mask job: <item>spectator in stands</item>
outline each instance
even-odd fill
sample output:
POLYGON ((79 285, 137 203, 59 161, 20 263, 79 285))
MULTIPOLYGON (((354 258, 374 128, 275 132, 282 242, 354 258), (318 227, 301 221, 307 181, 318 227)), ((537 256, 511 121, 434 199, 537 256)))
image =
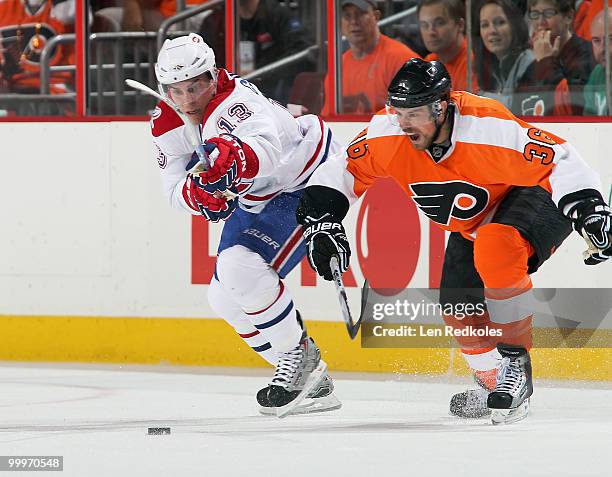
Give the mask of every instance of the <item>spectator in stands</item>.
MULTIPOLYGON (((436 60, 443 63, 451 77, 453 89, 467 91, 467 43, 465 35, 465 5, 463 0, 422 0, 417 9, 420 33, 425 46, 431 53, 424 58, 428 61, 436 60)), ((475 92, 477 88, 476 77, 472 74, 472 86, 471 91, 475 92)))
MULTIPOLYGON (((48 0, 31 0, 27 2, 20 0, 5 0, 0 3, 0 89, 4 92, 27 94, 40 93, 40 66, 41 54, 48 41, 56 35, 74 32, 74 0, 67 0, 60 2, 48 0)), ((73 90, 73 74, 69 72, 53 72, 50 79, 50 93, 55 94, 65 93, 73 90)), ((51 66, 74 64, 74 44, 60 44, 50 59, 51 66)))
MULTIPOLYGON (((238 13, 240 20, 240 42, 243 64, 237 70, 243 75, 249 73, 253 68, 257 69, 295 53, 303 51, 315 41, 309 42, 305 29, 299 19, 293 17, 291 11, 276 0, 238 0, 238 13)), ((301 71, 312 71, 315 67, 314 60, 307 58, 282 67, 267 75, 249 79, 266 95, 286 105, 290 87, 294 77, 301 71)), ((232 67, 225 64, 225 24, 220 20, 225 14, 223 5, 205 19, 200 29, 200 33, 204 39, 214 50, 218 66, 232 67)))
MULTIPOLYGON (((177 14, 177 0, 159 0, 159 10, 165 19, 173 16, 177 14)), ((194 7, 205 3, 210 0, 185 0, 185 9, 187 10, 194 7)), ((199 17, 195 20, 200 22, 196 25, 196 29, 200 24, 203 18, 199 17)))
MULTIPOLYGON (((604 8, 604 0, 585 0, 581 2, 576 1, 579 14, 582 13, 578 18, 578 22, 575 28, 576 33, 583 38, 589 41, 591 40, 591 29, 595 18, 604 8)), ((608 4, 612 7, 612 0, 608 0, 608 4)))
POLYGON ((576 12, 574 18, 573 25, 573 29, 576 34, 582 38, 590 41, 590 31, 588 37, 584 35, 586 29, 590 30, 590 26, 586 27, 585 22, 590 15, 590 11, 592 8, 592 4, 591 0, 575 0, 574 3, 576 12))
MULTIPOLYGON (((605 58, 605 39, 604 28, 605 13, 602 9, 594 18, 590 26, 592 48, 594 57, 597 64, 593 70, 584 89, 584 115, 595 115, 600 116, 609 114, 606 95, 605 58)), ((612 26, 612 8, 610 8, 608 20, 612 26)), ((612 41, 608 40, 610 47, 612 53, 612 41)))
MULTIPOLYGON (((381 14, 374 0, 342 0, 341 23, 342 34, 348 39, 349 48, 342 56, 341 76, 342 80, 340 113, 370 114, 384 107, 387 95, 387 89, 391 80, 406 61, 419 56, 407 46, 380 33, 378 25, 381 14)), ((326 115, 331 113, 329 97, 331 89, 330 78, 327 76, 325 84, 325 103, 321 114, 326 115)))
POLYGON ((529 38, 527 25, 518 9, 508 0, 484 0, 478 11, 479 25, 474 44, 475 49, 474 60, 479 89, 479 94, 496 99, 517 114, 522 114, 519 101, 513 101, 513 96, 521 84, 532 84, 534 54, 529 48, 529 38))
POLYGON ((120 17, 121 31, 154 31, 158 29, 164 18, 159 8, 160 4, 160 0, 124 0, 123 8, 115 7, 120 17))
MULTIPOLYGON (((99 13, 106 17, 110 17, 112 21, 121 24, 121 31, 154 31, 158 30, 162 22, 167 18, 176 14, 176 0, 123 0, 123 7, 110 7, 99 10, 99 13)), ((185 28, 189 30, 198 28, 202 21, 205 14, 200 14, 193 18, 189 18, 185 20, 185 28)), ((204 3, 209 0, 185 0, 186 9, 204 3)))
POLYGON ((563 95, 556 98, 565 98, 565 104, 558 104, 559 100, 555 101, 554 110, 548 108, 548 114, 581 114, 583 107, 582 100, 584 86, 594 65, 593 56, 589 42, 572 33, 572 27, 574 16, 573 0, 529 0, 528 8, 528 15, 532 28, 532 47, 535 60, 533 64, 534 69, 532 86, 534 92, 550 93, 549 97, 553 97, 555 90, 563 95))

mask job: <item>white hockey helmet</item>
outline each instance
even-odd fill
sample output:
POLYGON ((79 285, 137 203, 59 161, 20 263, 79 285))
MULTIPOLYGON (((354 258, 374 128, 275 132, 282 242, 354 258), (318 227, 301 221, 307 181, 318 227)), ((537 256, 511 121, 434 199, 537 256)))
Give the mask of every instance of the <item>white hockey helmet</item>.
POLYGON ((159 52, 155 68, 156 76, 160 86, 167 85, 196 77, 207 72, 211 75, 212 79, 216 81, 216 69, 214 52, 204 41, 200 35, 191 32, 188 36, 183 36, 172 39, 166 39, 159 52))

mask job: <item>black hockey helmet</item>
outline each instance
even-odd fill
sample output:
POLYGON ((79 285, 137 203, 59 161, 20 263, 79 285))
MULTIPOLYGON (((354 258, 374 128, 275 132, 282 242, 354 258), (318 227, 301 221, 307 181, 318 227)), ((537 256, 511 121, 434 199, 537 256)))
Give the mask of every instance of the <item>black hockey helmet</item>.
POLYGON ((434 61, 429 62, 418 58, 414 58, 407 61, 400 69, 392 80, 388 89, 388 102, 391 106, 401 108, 412 108, 430 104, 440 99, 447 100, 451 89, 451 77, 442 62, 434 61))

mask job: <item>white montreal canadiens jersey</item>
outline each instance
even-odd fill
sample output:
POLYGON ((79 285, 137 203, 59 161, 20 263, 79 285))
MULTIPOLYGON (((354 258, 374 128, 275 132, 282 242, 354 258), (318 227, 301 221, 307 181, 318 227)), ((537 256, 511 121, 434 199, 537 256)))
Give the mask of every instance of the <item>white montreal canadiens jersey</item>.
MULTIPOLYGON (((340 152, 340 145, 333 140, 329 127, 317 116, 307 115, 296 119, 280 104, 263 96, 256 87, 243 79, 220 68, 218 76, 218 86, 217 93, 205 110, 201 139, 205 140, 227 133, 235 136, 252 148, 258 158, 258 171, 254 179, 241 189, 239 203, 241 208, 256 213, 260 212, 267 202, 283 192, 290 192, 303 188, 313 171, 331 155, 340 152)), ((190 160, 194 148, 190 143, 185 127, 177 114, 164 103, 160 103, 153 113, 151 124, 164 191, 172 206, 197 214, 184 202, 182 190, 187 174, 186 167, 190 160)))

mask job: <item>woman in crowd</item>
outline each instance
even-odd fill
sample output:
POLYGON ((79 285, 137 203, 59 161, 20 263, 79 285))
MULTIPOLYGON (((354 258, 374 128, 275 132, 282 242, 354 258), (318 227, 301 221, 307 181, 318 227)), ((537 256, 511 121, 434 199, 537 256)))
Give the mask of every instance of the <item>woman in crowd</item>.
POLYGON ((520 101, 513 101, 513 95, 521 84, 528 84, 532 82, 534 54, 529 48, 529 37, 527 25, 518 9, 508 0, 484 0, 478 11, 478 23, 479 27, 476 32, 474 62, 480 95, 496 99, 517 114, 522 114, 520 101))
POLYGON ((532 47, 534 54, 534 79, 531 90, 536 93, 540 93, 547 103, 547 114, 580 115, 583 108, 582 99, 583 89, 594 66, 591 44, 571 31, 575 13, 573 0, 529 0, 528 16, 532 29, 532 47))

